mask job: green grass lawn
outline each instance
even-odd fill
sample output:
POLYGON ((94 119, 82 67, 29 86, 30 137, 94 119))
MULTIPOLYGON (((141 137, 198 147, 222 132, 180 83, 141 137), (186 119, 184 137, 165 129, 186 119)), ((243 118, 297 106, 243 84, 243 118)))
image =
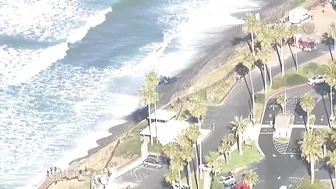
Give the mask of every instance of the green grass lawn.
POLYGON ((314 184, 311 184, 310 181, 310 177, 305 177, 302 182, 302 183, 299 187, 299 189, 323 189, 325 188, 322 182, 321 182, 317 180, 314 181, 314 184))
POLYGON ((273 138, 275 141, 282 142, 287 142, 290 140, 288 138, 282 137, 275 137, 273 138))
MULTIPOLYGON (((192 187, 193 189, 197 189, 196 184, 196 178, 195 180, 196 176, 195 173, 192 173, 191 177, 192 187)), ((200 179, 200 184, 199 189, 204 189, 204 180, 202 179, 200 179)), ((187 177, 186 177, 182 179, 182 183, 188 184, 187 177)))
MULTIPOLYGON (((235 169, 249 164, 260 160, 262 156, 261 155, 258 151, 256 146, 254 145, 251 147, 243 147, 243 155, 240 156, 238 152, 238 150, 233 151, 231 155, 231 159, 228 166, 225 164, 223 168, 223 172, 226 172, 231 171, 235 169)), ((223 161, 225 161, 224 159, 223 161)))

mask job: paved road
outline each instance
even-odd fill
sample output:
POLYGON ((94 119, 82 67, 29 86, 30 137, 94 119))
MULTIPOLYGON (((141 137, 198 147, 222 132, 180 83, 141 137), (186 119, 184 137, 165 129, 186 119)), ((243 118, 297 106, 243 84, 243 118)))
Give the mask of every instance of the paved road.
MULTIPOLYGON (((213 122, 215 125, 215 132, 212 132, 208 138, 203 142, 202 147, 203 162, 204 162, 204 158, 208 153, 212 151, 216 151, 217 147, 219 146, 220 142, 224 135, 230 133, 230 121, 232 121, 234 116, 240 116, 247 117, 250 111, 250 90, 247 86, 250 84, 249 77, 246 77, 245 81, 238 84, 235 88, 226 99, 224 104, 220 106, 208 106, 208 113, 204 121, 204 127, 209 127, 213 122)), ((298 52, 298 59, 302 62, 307 62, 329 52, 328 50, 324 45, 318 44, 318 50, 310 52, 298 52)), ((256 69, 252 71, 252 76, 255 92, 262 91, 263 89, 263 81, 260 75, 260 71, 256 69)), ((273 175, 272 170, 277 163, 276 162, 278 161, 268 160, 273 158, 267 157, 267 158, 261 168, 262 172, 265 172, 270 175, 273 175)), ((273 181, 280 182, 279 180, 275 180, 272 177, 270 180, 266 178, 264 184, 260 184, 260 188, 269 189, 271 185, 273 189, 273 181)), ((286 70, 294 67, 292 56, 284 60, 286 70)), ((276 171, 284 175, 289 175, 293 170, 281 169, 277 169, 276 171)), ((275 66, 277 67, 272 67, 272 74, 275 75, 279 74, 281 70, 279 66, 275 66)), ((146 179, 146 182, 158 182, 154 177, 150 179, 146 179)), ((163 172, 160 176, 161 180, 159 182, 163 182, 163 172)), ((272 140, 271 142, 272 146, 273 146, 272 140)), ((292 167, 296 167, 296 165, 292 167)))

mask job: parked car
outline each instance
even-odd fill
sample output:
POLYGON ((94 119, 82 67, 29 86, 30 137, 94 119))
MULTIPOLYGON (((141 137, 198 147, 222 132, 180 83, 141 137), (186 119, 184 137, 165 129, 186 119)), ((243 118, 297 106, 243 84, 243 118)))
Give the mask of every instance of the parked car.
POLYGON ((312 77, 313 78, 308 79, 307 83, 310 85, 321 84, 321 83, 325 83, 325 77, 322 75, 316 75, 312 77))
POLYGON ((314 39, 307 37, 299 35, 295 35, 288 40, 288 44, 289 44, 294 47, 295 46, 299 48, 304 51, 309 51, 316 50, 317 48, 317 43, 314 39))
POLYGON ((152 167, 157 169, 162 168, 161 161, 151 158, 147 158, 143 161, 143 165, 146 167, 152 167))
POLYGON ((150 158, 153 159, 160 161, 161 159, 162 158, 158 155, 153 154, 149 154, 147 157, 148 160, 150 158))

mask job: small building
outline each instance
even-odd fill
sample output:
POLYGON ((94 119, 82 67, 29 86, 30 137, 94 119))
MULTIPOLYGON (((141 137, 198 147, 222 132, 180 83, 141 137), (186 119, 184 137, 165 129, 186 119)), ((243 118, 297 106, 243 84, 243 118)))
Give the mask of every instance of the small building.
POLYGON ((175 120, 171 120, 164 123, 162 122, 158 122, 156 123, 157 131, 157 136, 156 133, 156 129, 154 123, 152 124, 150 130, 149 127, 147 127, 140 132, 140 135, 144 137, 150 137, 151 134, 152 136, 153 137, 157 137, 157 140, 163 145, 167 144, 167 143, 175 141, 176 137, 180 134, 181 134, 182 130, 187 128, 189 127, 189 123, 185 121, 175 120))
POLYGON ((274 129, 275 127, 275 132, 274 136, 277 137, 285 137, 289 138, 291 133, 290 121, 291 117, 289 116, 283 115, 285 114, 281 114, 275 117, 274 129))
POLYGON ((173 119, 175 119, 176 115, 176 113, 171 111, 169 111, 162 109, 160 109, 155 111, 147 117, 149 118, 147 119, 150 119, 152 123, 153 122, 160 122, 164 123, 169 121, 173 119))

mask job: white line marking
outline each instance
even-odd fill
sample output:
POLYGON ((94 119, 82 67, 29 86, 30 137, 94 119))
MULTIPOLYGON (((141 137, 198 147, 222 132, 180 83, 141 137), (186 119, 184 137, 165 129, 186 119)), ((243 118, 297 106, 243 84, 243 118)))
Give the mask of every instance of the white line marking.
POLYGON ((289 177, 289 179, 301 180, 303 178, 295 177, 289 177))

